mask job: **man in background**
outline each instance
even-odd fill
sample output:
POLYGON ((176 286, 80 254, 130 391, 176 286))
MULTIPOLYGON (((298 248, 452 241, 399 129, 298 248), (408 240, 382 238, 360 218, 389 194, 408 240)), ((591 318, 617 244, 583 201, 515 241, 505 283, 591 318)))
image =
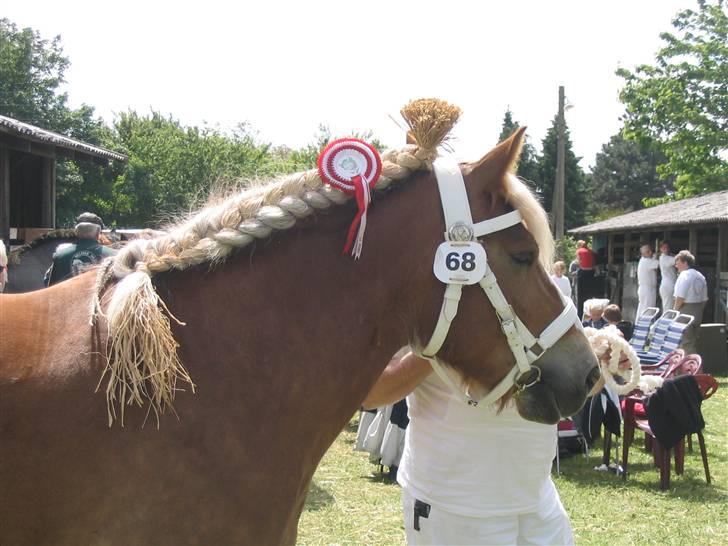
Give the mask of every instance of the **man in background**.
POLYGON ((99 243, 104 223, 98 215, 87 212, 77 216, 75 230, 78 241, 74 243, 60 245, 53 256, 53 263, 49 272, 49 286, 77 275, 89 269, 100 262, 105 258, 115 255, 115 251, 99 243))
POLYGON ((640 250, 641 254, 637 269, 638 287, 638 298, 639 302, 636 317, 637 319, 648 307, 655 307, 657 296, 657 271, 659 268, 659 262, 653 256, 653 252, 650 245, 645 244, 641 246, 640 250))
POLYGON ((675 265, 679 273, 676 281, 674 294, 675 300, 674 308, 684 314, 693 316, 694 320, 684 332, 682 346, 686 354, 695 354, 697 350, 697 343, 704 310, 708 297, 707 283, 705 277, 695 269, 695 258, 688 250, 682 250, 675 256, 675 265))

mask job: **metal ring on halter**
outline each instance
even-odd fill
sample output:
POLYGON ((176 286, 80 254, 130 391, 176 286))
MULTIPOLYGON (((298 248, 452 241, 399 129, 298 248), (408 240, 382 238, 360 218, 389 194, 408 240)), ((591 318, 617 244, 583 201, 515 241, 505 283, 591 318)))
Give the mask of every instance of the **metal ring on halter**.
POLYGON ((540 381, 541 377, 541 369, 537 366, 531 366, 529 370, 525 372, 515 379, 514 384, 518 392, 520 392, 536 384, 540 381))

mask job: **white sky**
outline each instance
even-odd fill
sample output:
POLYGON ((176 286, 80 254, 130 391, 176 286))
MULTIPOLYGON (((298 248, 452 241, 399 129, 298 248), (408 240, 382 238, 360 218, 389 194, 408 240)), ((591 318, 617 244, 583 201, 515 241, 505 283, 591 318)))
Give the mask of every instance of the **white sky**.
POLYGON ((496 142, 505 109, 510 106, 516 120, 528 126, 531 140, 540 150, 540 142, 557 109, 558 85, 565 85, 567 98, 574 107, 566 113, 576 154, 584 157, 582 167, 589 168, 601 146, 620 128, 619 117, 623 109, 617 98, 622 80, 613 74, 616 68, 651 62, 660 43, 658 33, 671 30, 670 20, 681 9, 694 6, 694 0, 490 0, 348 1, 185 1, 127 0, 123 2, 37 0, 21 2, 5 1, 0 13, 21 27, 31 26, 48 38, 60 34, 71 65, 65 76, 71 105, 90 104, 109 122, 116 113, 131 108, 143 113, 153 109, 172 114, 186 124, 210 123, 227 129, 242 121, 250 122, 262 140, 297 147, 311 141, 320 123, 329 124, 334 134, 370 129, 389 146, 401 146, 405 136, 389 117, 410 99, 435 95, 459 105, 465 111, 455 133, 454 152, 462 159, 476 159, 496 142))

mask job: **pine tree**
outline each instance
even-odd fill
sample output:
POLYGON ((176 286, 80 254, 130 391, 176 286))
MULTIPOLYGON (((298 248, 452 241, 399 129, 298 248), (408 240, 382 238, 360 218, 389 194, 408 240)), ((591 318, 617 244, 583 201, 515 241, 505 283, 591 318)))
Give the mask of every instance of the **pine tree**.
MULTIPOLYGON (((527 135, 524 143, 521 155, 517 167, 517 175, 529 183, 533 189, 538 188, 540 181, 540 177, 539 160, 535 149, 528 139, 527 135)), ((508 138, 514 131, 520 127, 519 122, 513 120, 512 112, 508 109, 504 116, 501 132, 498 141, 500 142, 508 138)))
MULTIPOLYGON (((589 214, 587 192, 587 183, 585 175, 579 164, 580 158, 574 154, 567 125, 565 129, 565 157, 564 222, 566 230, 584 224, 589 214)), ((539 159, 539 184, 536 189, 541 194, 542 203, 547 211, 551 212, 553 200, 553 193, 556 177, 557 153, 557 117, 555 117, 542 142, 542 154, 539 159)))

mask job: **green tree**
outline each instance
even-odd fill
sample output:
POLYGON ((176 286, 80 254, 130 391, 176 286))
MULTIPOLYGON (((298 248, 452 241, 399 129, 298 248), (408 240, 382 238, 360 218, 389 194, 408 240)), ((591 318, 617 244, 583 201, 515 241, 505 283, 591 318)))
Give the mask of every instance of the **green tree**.
POLYGON ((114 125, 121 147, 129 157, 128 164, 114 181, 110 201, 106 204, 109 217, 121 225, 157 225, 164 216, 186 210, 208 196, 221 180, 227 181, 242 178, 254 178, 276 171, 276 166, 272 164, 268 144, 258 144, 247 126, 241 124, 229 134, 210 128, 185 127, 172 117, 153 112, 146 117, 131 111, 120 115, 114 125))
MULTIPOLYGON (((569 229, 584 224, 589 215, 589 202, 587 196, 587 184, 585 175, 579 164, 580 158, 574 155, 567 125, 565 129, 565 159, 564 218, 565 228, 569 229)), ((555 117, 542 142, 542 152, 539 162, 539 183, 537 190, 541 196, 543 205, 547 211, 551 212, 553 200, 553 193, 556 177, 557 151, 557 117, 555 117)))
POLYGON ((69 64, 68 60, 63 54, 59 35, 50 40, 43 39, 38 32, 29 28, 18 29, 16 25, 4 17, 0 22, 0 112, 4 115, 49 128, 57 128, 65 122, 67 95, 57 92, 64 79, 64 73, 69 64))
POLYGON ((625 139, 621 133, 611 137, 610 141, 602 147, 602 151, 597 154, 595 164, 589 179, 590 195, 597 216, 602 216, 605 212, 612 211, 621 213, 644 208, 644 199, 660 198, 674 191, 671 179, 661 178, 656 169, 665 162, 665 158, 653 141, 645 140, 641 142, 625 139))
POLYGON ((632 72, 622 68, 616 73, 626 80, 620 98, 626 106, 625 133, 628 138, 640 140, 653 139, 666 157, 666 162, 658 167, 658 171, 665 179, 673 176, 677 199, 728 188, 728 163, 725 155, 728 148, 728 22, 724 0, 698 0, 698 10, 683 10, 673 20, 674 33, 661 33, 664 46, 657 52, 655 65, 640 65, 632 72))
MULTIPOLYGON (((535 149, 529 140, 527 135, 517 167, 517 174, 526 181, 534 188, 540 187, 540 174, 539 159, 535 149)), ((498 141, 499 143, 509 137, 514 131, 520 127, 519 122, 513 120, 512 112, 508 109, 505 113, 498 141)))

